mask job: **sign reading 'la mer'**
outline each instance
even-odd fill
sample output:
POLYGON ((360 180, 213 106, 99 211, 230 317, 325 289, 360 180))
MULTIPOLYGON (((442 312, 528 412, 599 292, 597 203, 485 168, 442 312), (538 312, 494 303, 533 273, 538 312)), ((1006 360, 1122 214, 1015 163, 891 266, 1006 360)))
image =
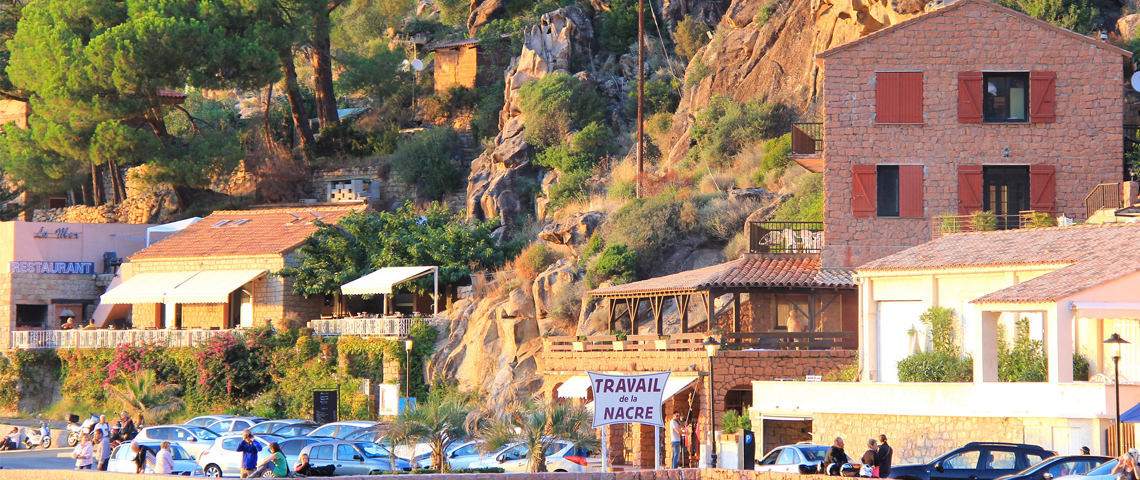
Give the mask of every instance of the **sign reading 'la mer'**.
POLYGON ((664 427, 661 408, 664 391, 670 372, 630 375, 607 374, 592 372, 587 372, 591 381, 594 394, 594 427, 611 424, 636 423, 664 427))

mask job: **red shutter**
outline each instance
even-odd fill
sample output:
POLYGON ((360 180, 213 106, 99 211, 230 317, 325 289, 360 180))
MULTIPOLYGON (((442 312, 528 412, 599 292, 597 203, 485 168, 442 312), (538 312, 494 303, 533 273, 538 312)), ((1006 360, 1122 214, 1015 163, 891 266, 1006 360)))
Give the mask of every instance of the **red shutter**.
POLYGON ((876 72, 876 115, 875 119, 876 123, 898 123, 900 111, 899 108, 899 88, 900 74, 896 72, 876 72))
POLYGON ((1056 207, 1055 203, 1056 179, 1056 167, 1053 165, 1030 165, 1030 208, 1035 211, 1054 212, 1056 207))
POLYGON ((923 123, 923 72, 904 72, 899 74, 899 89, 898 93, 899 99, 899 123, 923 123))
POLYGON ((1030 81, 1029 87, 1030 103, 1030 121, 1034 123, 1050 123, 1055 121, 1055 88, 1056 72, 1041 71, 1039 72, 1031 72, 1029 77, 1030 81))
POLYGON ((958 118, 960 123, 981 123, 983 118, 982 111, 983 76, 981 72, 959 72, 958 77, 958 118))
POLYGON ((983 178, 981 165, 960 165, 958 168, 958 211, 959 215, 966 215, 974 213, 981 210, 983 206, 982 185, 983 178))
POLYGON ((858 217, 865 217, 874 216, 876 211, 876 165, 856 165, 852 167, 853 180, 852 178, 852 194, 853 216, 858 217))
POLYGON ((924 217, 923 174, 925 168, 921 165, 901 165, 899 168, 899 217, 924 217))

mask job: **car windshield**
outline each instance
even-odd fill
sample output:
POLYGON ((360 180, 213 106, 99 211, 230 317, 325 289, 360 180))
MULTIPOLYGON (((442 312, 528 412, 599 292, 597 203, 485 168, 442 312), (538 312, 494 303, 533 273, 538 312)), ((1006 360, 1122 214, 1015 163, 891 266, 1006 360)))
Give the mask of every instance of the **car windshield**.
POLYGON ((382 446, 372 443, 359 442, 354 444, 361 449, 365 454, 367 456, 371 458, 382 457, 386 457, 390 456, 389 452, 382 446))
POLYGON ((205 440, 210 441, 216 439, 219 435, 211 430, 202 427, 188 426, 184 428, 187 428, 194 435, 201 440, 205 440))
POLYGON ((1086 474, 1087 476, 1106 475, 1111 474, 1111 470, 1115 467, 1118 461, 1116 458, 1107 462, 1092 470, 1086 474))
POLYGON ((809 463, 819 462, 823 460, 829 448, 830 447, 813 445, 814 446, 800 447, 799 449, 809 463))

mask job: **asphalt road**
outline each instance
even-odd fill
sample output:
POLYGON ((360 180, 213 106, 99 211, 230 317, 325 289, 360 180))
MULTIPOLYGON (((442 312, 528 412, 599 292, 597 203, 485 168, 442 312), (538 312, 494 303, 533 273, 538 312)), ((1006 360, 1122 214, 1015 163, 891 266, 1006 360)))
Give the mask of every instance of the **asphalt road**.
POLYGON ((53 448, 46 450, 41 449, 8 451, 0 452, 0 468, 6 469, 53 470, 71 470, 74 466, 74 460, 69 457, 70 449, 53 448))

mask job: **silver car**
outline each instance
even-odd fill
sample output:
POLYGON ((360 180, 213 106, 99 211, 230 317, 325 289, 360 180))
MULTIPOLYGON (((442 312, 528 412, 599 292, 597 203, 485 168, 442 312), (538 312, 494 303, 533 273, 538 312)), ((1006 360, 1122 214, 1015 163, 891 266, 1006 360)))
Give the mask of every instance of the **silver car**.
POLYGON ((196 458, 219 436, 214 432, 205 428, 186 425, 164 425, 142 428, 136 437, 134 441, 148 441, 152 443, 156 442, 160 443, 165 440, 182 447, 192 456, 196 458))
MULTIPOLYGON (((287 426, 308 424, 315 425, 307 420, 293 419, 286 419, 282 420, 267 420, 250 427, 251 433, 258 434, 272 434, 276 430, 287 426)), ((295 436, 293 435, 285 435, 288 436, 295 436)))
POLYGON ((228 414, 219 414, 215 415, 205 415, 194 418, 184 423, 184 425, 188 425, 201 427, 205 427, 210 424, 226 418, 231 418, 236 417, 236 415, 228 414))
POLYGON ((231 417, 213 422, 205 427, 217 433, 222 434, 228 432, 241 432, 246 429, 253 427, 267 419, 260 417, 231 417))
MULTIPOLYGON (((335 466, 334 475, 371 475, 386 471, 392 471, 393 461, 393 454, 382 446, 368 442, 353 442, 335 440, 324 441, 306 446, 299 454, 307 454, 313 467, 321 467, 329 465, 335 466)), ((395 457, 395 469, 402 471, 410 471, 410 464, 406 459, 395 457)))
MULTIPOLYGON (((240 474, 243 454, 236 449, 243 439, 241 434, 229 434, 217 438, 202 454, 197 457, 197 462, 207 477, 235 476, 240 474)), ((268 449, 269 443, 281 440, 280 438, 270 435, 255 435, 254 438, 262 447, 258 454, 258 465, 270 455, 268 449)))
MULTIPOLYGON (((136 465, 134 461, 135 454, 131 448, 131 443, 125 443, 114 447, 108 462, 107 471, 122 473, 136 473, 136 465)), ((199 476, 203 473, 193 458, 186 450, 172 443, 171 449, 174 466, 172 474, 177 475, 188 475, 199 476)), ((160 447, 160 443, 138 442, 142 446, 156 454, 160 447)), ((153 473, 153 469, 148 465, 144 473, 153 473)))
POLYGON ((343 439, 349 435, 363 429, 375 426, 378 422, 358 421, 344 421, 342 422, 336 422, 325 424, 309 433, 308 436, 317 437, 326 437, 343 439))

